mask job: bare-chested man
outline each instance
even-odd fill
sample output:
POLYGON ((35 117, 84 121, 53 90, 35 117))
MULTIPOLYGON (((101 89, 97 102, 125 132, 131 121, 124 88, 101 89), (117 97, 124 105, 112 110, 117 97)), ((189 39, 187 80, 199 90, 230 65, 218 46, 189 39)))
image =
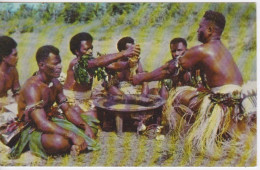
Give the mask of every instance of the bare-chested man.
MULTIPOLYGON (((112 73, 111 78, 108 83, 108 90, 110 94, 118 95, 131 94, 140 94, 144 95, 144 96, 148 94, 149 90, 148 84, 146 82, 142 83, 141 87, 132 85, 132 82, 130 82, 132 76, 136 74, 137 73, 142 73, 143 69, 140 61, 139 60, 139 56, 134 56, 136 57, 129 58, 125 57, 121 59, 117 62, 113 63, 106 67, 107 71, 110 73, 112 73)), ((119 52, 120 52, 127 49, 129 45, 134 45, 134 39, 130 37, 123 37, 118 41, 117 46, 119 52)))
POLYGON ((168 97, 168 91, 179 86, 186 86, 184 85, 197 86, 199 85, 201 79, 199 70, 190 69, 190 71, 184 71, 180 72, 177 74, 171 71, 171 65, 174 65, 177 61, 178 63, 178 58, 184 54, 187 49, 187 43, 185 39, 181 38, 175 38, 170 41, 170 49, 172 57, 172 60, 169 61, 164 65, 159 68, 159 70, 163 70, 168 71, 168 74, 162 74, 160 78, 161 82, 161 84, 160 95, 165 99, 169 98, 168 97))
MULTIPOLYGON (((229 51, 225 47, 220 40, 222 32, 224 28, 225 24, 225 20, 224 15, 208 11, 202 19, 199 26, 198 33, 198 40, 202 42, 203 44, 192 48, 186 51, 186 52, 183 56, 179 58, 179 65, 184 69, 190 69, 191 67, 195 67, 199 68, 205 72, 207 79, 208 86, 212 88, 222 86, 228 84, 242 85, 243 81, 241 74, 229 51), (214 20, 215 14, 219 17, 214 20)), ((140 74, 134 77, 133 81, 135 84, 139 84, 144 81, 153 81, 163 79, 161 78, 166 76, 164 75, 171 74, 170 71, 175 71, 176 66, 173 64, 169 71, 163 68, 159 68, 150 73, 146 73, 140 74)))
POLYGON ((83 115, 83 112, 79 108, 70 106, 67 102, 66 98, 63 93, 63 88, 61 84, 57 79, 60 75, 62 67, 59 51, 55 46, 47 45, 39 48, 36 54, 36 58, 39 69, 37 73, 26 81, 21 90, 18 102, 18 117, 21 121, 30 122, 29 127, 23 131, 22 135, 16 145, 12 148, 11 155, 12 157, 16 157, 20 156, 21 152, 27 143, 28 142, 32 153, 45 158, 49 154, 57 154, 64 153, 69 151, 73 154, 77 154, 87 148, 91 150, 97 149, 96 142, 92 139, 94 136, 92 129, 87 123, 88 120, 95 120, 87 115, 83 115), (53 109, 53 106, 56 101, 58 106, 63 112, 59 112, 53 109))
MULTIPOLYGON (((133 45, 126 49, 118 53, 103 55, 93 59, 93 47, 92 43, 93 39, 89 33, 83 32, 77 34, 73 36, 70 42, 70 49, 72 53, 77 56, 71 62, 67 71, 67 77, 64 84, 64 93, 68 98, 69 100, 73 100, 83 108, 86 103, 85 101, 84 106, 81 101, 83 100, 90 99, 94 73, 98 71, 97 76, 101 75, 104 73, 101 67, 104 67, 116 61, 121 58, 126 57, 139 56, 140 52, 140 48, 133 45), (87 81, 76 81, 80 78, 87 81)), ((88 102, 89 108, 84 109, 92 112, 96 117, 96 112, 93 103, 89 100, 88 102)))
MULTIPOLYGON (((8 90, 12 90, 14 98, 15 97, 16 97, 20 89, 19 77, 17 72, 16 65, 18 61, 18 53, 16 47, 17 47, 17 43, 11 37, 5 36, 0 36, 0 98, 2 97, 6 97, 7 95, 8 90)), ((1 101, 0 103, 0 108, 1 106, 1 101)))
MULTIPOLYGON (((187 70, 193 67, 199 69, 205 73, 207 81, 210 91, 206 92, 205 91, 201 92, 196 88, 188 86, 180 87, 170 92, 170 95, 166 106, 165 113, 171 128, 175 128, 178 115, 182 116, 186 119, 187 123, 192 123, 187 135, 187 139, 188 143, 198 147, 200 151, 204 150, 211 151, 216 147, 214 145, 217 138, 220 141, 221 136, 232 131, 230 120, 236 122, 240 120, 242 112, 240 112, 241 104, 239 102, 241 98, 241 92, 243 81, 242 76, 230 53, 223 44, 220 39, 225 26, 225 17, 220 13, 212 11, 206 11, 199 25, 198 31, 198 40, 204 44, 193 47, 186 51, 184 55, 179 58, 179 62, 170 66, 170 71, 175 73, 176 73, 181 69, 187 70)), ((138 84, 144 81, 159 80, 166 75, 169 74, 169 71, 161 68, 160 68, 150 73, 139 74, 133 78, 134 84, 138 84)), ((246 117, 248 115, 242 115, 246 117)))

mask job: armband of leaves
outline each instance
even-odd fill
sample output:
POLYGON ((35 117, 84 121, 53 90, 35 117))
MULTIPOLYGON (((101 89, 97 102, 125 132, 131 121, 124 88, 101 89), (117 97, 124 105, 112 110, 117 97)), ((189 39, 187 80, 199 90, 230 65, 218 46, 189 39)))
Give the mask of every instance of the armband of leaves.
POLYGON ((104 67, 88 68, 88 62, 90 59, 94 59, 92 56, 88 55, 83 55, 74 66, 74 76, 77 83, 82 84, 86 83, 89 84, 91 79, 93 75, 93 77, 97 77, 98 81, 102 79, 105 81, 107 81, 107 74, 104 67))

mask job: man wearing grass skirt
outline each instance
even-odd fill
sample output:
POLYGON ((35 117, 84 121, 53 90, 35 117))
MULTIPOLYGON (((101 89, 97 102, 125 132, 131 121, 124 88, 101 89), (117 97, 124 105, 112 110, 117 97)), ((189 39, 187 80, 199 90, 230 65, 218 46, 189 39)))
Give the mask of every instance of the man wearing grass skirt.
POLYGON ((243 86, 243 81, 242 76, 231 54, 226 48, 221 41, 221 35, 225 26, 225 17, 220 13, 210 10, 205 12, 197 30, 198 36, 198 40, 204 44, 193 47, 188 50, 181 56, 176 64, 169 70, 157 69, 150 73, 136 75, 133 79, 134 84, 139 84, 145 81, 150 81, 161 80, 165 75, 170 74, 177 73, 182 70, 188 70, 193 67, 197 68, 205 73, 208 88, 196 88, 189 86, 179 87, 170 91, 169 97, 166 105, 164 109, 164 113, 168 121, 170 128, 177 130, 183 118, 190 127, 185 135, 186 142, 189 146, 193 146, 202 152, 206 152, 210 154, 214 153, 216 147, 225 139, 234 137, 234 133, 235 129, 245 133, 247 128, 251 128, 255 123, 256 111, 256 100, 255 96, 256 90, 256 84, 251 82, 243 86))
POLYGON ((22 153, 22 151, 29 147, 30 151, 34 154, 43 158, 47 158, 48 155, 68 153, 70 152, 72 155, 76 155, 85 150, 95 150, 99 149, 99 144, 94 139, 95 135, 94 133, 97 127, 98 120, 84 112, 79 107, 73 107, 69 105, 66 98, 63 93, 63 88, 61 84, 57 79, 60 75, 62 67, 59 51, 55 46, 47 45, 39 48, 36 54, 36 58, 39 69, 36 73, 26 81, 22 87, 18 101, 18 121, 28 123, 28 127, 24 128, 19 139, 12 147, 10 155, 10 158, 18 158, 22 153))

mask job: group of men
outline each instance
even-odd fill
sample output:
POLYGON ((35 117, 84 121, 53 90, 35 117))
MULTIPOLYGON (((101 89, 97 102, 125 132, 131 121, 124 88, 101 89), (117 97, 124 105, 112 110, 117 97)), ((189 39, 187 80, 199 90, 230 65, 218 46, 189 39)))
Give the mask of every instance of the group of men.
MULTIPOLYGON (((27 134, 27 142, 31 151, 37 155, 44 157, 49 154, 65 153, 69 151, 73 154, 78 154, 86 149, 93 150, 98 149, 98 145, 95 139, 95 123, 98 123, 96 109, 90 99, 93 81, 93 77, 104 78, 103 85, 107 92, 114 95, 122 95, 127 93, 124 86, 135 85, 141 85, 139 92, 145 96, 152 93, 160 94, 167 102, 164 111, 171 129, 175 128, 178 114, 191 125, 188 135, 192 143, 200 143, 201 148, 213 146, 208 144, 209 138, 215 141, 219 133, 223 134, 229 131, 225 128, 231 122, 226 121, 227 109, 232 118, 242 113, 236 110, 238 103, 225 101, 237 101, 241 98, 236 98, 236 94, 241 92, 243 83, 242 76, 230 53, 221 42, 221 35, 225 26, 225 17, 220 13, 212 11, 206 11, 199 25, 198 34, 198 40, 203 44, 187 49, 187 42, 182 38, 175 38, 170 43, 172 60, 151 72, 144 72, 139 60, 140 48, 131 37, 125 37, 118 41, 118 53, 104 55, 94 58, 93 53, 92 36, 88 33, 84 32, 77 34, 70 39, 70 51, 76 56, 69 65, 64 86, 58 79, 61 73, 61 59, 58 49, 51 45, 46 45, 39 48, 36 54, 36 58, 39 70, 25 82, 20 91, 20 86, 16 66, 18 59, 16 43, 12 38, 5 36, 0 36, 0 97, 6 96, 10 88, 18 101, 18 117, 20 121, 30 122, 30 126, 22 133, 23 139, 27 134), (154 92, 149 91, 148 85, 149 81, 162 81, 161 89, 154 92), (56 102, 58 110, 53 114, 53 107, 56 102), (80 104, 88 102, 89 107, 85 108, 80 104), (213 128, 209 128, 212 123, 216 123, 213 128), (105 81, 106 76, 109 80, 105 81)), ((13 147, 11 153, 13 157, 19 156, 25 145, 18 141, 13 147)))

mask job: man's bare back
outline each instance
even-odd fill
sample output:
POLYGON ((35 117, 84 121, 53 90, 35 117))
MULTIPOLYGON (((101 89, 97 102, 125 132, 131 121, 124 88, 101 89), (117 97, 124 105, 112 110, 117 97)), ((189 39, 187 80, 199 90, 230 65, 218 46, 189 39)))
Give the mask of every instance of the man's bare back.
MULTIPOLYGON (((204 44, 199 45, 187 50, 185 54, 180 57, 178 65, 182 67, 183 69, 188 70, 192 68, 199 69, 206 74, 206 78, 207 84, 210 88, 224 85, 229 84, 242 85, 243 81, 242 76, 239 70, 230 53, 221 42, 220 38, 225 25, 224 21, 216 23, 203 17, 199 25, 198 31, 198 40, 204 44)), ((145 81, 153 81, 160 80, 169 74, 168 72, 175 72, 178 66, 174 66, 170 67, 168 71, 163 68, 159 68, 148 74, 139 75, 135 76, 133 80, 134 84, 139 84, 145 81)))
POLYGON ((207 79, 207 83, 209 87, 216 87, 221 86, 227 84, 231 84, 242 85, 243 81, 242 76, 230 53, 224 46, 220 40, 212 40, 209 42, 195 47, 188 50, 184 57, 179 58, 180 64, 184 69, 187 69, 193 66, 200 68, 203 72, 205 72, 207 79))

